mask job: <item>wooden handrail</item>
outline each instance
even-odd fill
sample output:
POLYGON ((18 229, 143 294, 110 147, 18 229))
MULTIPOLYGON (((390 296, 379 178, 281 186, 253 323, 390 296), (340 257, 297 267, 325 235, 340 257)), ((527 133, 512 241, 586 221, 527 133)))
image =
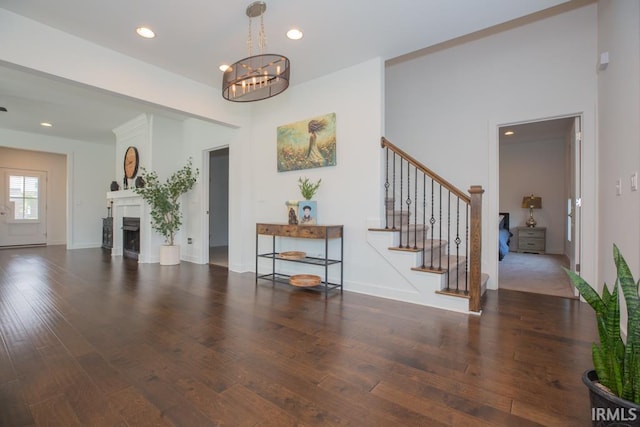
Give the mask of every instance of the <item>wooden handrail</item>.
POLYGON ((471 203, 470 196, 466 194, 431 170, 416 160, 398 147, 393 144, 384 137, 381 137, 381 144, 382 148, 388 148, 397 153, 408 162, 418 169, 461 199, 467 204, 471 203))

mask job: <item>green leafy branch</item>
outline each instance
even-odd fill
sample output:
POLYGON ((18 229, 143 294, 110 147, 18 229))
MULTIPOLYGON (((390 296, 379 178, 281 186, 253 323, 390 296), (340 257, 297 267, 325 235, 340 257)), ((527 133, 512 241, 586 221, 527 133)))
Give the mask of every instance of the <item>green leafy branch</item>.
POLYGON ((304 179, 301 176, 298 181, 298 184, 301 191, 302 196, 307 200, 311 200, 317 191, 321 183, 321 178, 316 183, 312 183, 306 176, 304 179))

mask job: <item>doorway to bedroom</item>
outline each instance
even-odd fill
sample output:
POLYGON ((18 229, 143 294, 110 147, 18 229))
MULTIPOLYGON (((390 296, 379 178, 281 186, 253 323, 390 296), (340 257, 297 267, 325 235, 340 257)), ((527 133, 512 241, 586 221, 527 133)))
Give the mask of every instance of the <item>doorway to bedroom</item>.
POLYGON ((501 234, 506 237, 507 249, 501 251, 498 266, 498 284, 499 288, 571 298, 575 298, 575 292, 563 268, 580 269, 579 254, 580 157, 581 119, 578 115, 548 120, 541 120, 499 127, 499 212, 507 217, 508 229, 506 233, 504 226, 501 234))

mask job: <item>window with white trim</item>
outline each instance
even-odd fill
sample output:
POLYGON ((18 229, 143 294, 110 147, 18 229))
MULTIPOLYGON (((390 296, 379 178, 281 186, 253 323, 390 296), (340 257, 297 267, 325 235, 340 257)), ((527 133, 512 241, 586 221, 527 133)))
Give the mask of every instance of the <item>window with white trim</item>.
POLYGON ((9 175, 9 201, 14 207, 14 221, 26 220, 31 221, 39 219, 38 199, 39 177, 35 176, 27 176, 9 175))

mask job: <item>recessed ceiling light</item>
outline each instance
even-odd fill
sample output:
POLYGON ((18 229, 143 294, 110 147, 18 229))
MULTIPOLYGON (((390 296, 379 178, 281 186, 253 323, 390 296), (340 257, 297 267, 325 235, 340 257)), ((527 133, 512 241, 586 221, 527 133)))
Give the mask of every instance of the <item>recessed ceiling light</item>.
POLYGON ((40 125, 44 127, 52 127, 53 125, 51 123, 45 122, 41 122, 40 125))
POLYGON ((504 134, 504 135, 509 136, 514 135, 514 131, 506 131, 504 134))
POLYGON ((144 38, 150 39, 155 37, 155 33, 150 28, 142 26, 137 28, 136 29, 137 34, 144 38))
POLYGON ((303 38, 303 33, 300 29, 296 28, 293 28, 286 32, 287 37, 292 40, 298 40, 302 38, 303 38))
POLYGON ((230 66, 227 64, 223 64, 219 66, 220 71, 225 72, 230 66))

